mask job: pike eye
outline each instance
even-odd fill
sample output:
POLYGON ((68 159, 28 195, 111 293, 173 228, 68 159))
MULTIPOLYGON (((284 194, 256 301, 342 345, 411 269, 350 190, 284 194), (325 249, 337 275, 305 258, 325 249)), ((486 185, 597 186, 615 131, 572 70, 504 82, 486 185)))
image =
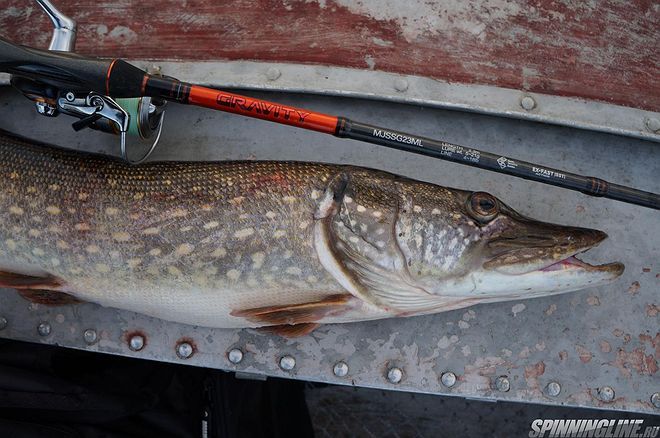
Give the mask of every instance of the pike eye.
POLYGON ((499 212, 499 208, 497 199, 488 193, 482 192, 473 192, 468 200, 468 210, 471 216, 478 221, 484 223, 489 222, 496 217, 499 212))

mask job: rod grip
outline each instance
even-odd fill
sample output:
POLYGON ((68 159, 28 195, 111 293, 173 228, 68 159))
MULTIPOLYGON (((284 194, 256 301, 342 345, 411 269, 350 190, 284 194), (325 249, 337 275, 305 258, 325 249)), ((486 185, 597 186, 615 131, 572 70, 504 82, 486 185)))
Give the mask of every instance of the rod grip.
POLYGON ((91 91, 115 97, 136 97, 141 95, 141 86, 146 72, 122 60, 113 60, 88 58, 72 53, 36 49, 14 44, 0 37, 0 72, 5 72, 17 76, 28 78, 40 83, 75 92, 87 93, 91 91))

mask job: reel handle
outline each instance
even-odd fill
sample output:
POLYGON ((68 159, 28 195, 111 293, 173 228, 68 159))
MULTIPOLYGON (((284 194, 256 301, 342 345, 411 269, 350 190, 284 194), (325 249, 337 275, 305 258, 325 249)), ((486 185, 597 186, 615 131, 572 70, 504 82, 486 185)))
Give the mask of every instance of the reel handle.
POLYGON ((73 52, 75 45, 77 33, 77 25, 76 21, 67 16, 60 11, 48 0, 36 0, 51 20, 54 27, 52 38, 49 46, 49 50, 56 51, 73 52))

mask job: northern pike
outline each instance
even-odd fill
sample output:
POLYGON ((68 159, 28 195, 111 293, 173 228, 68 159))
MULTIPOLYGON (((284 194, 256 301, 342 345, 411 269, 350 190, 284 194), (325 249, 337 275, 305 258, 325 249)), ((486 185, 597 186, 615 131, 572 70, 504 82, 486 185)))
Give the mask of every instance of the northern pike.
POLYGON ((132 311, 176 322, 217 328, 272 327, 279 333, 299 336, 324 323, 338 323, 435 313, 483 303, 551 295, 612 282, 624 272, 621 262, 592 266, 575 257, 608 237, 602 231, 543 223, 520 215, 491 194, 442 187, 370 169, 339 165, 297 162, 163 162, 132 166, 110 157, 66 151, 0 132, 0 286, 17 289, 27 298, 43 302, 69 302, 64 297, 132 311))

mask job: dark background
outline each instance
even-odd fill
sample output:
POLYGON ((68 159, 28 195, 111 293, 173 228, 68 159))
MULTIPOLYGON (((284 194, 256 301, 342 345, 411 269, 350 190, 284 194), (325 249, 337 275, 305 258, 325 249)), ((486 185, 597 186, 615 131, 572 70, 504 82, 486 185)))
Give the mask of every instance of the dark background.
POLYGON ((380 437, 527 436, 533 419, 588 418, 643 418, 646 425, 660 424, 659 416, 503 402, 489 402, 447 397, 309 383, 273 378, 261 381, 236 378, 233 374, 215 370, 135 359, 0 339, 0 437, 106 437, 203 437, 206 431, 208 437, 380 437))

